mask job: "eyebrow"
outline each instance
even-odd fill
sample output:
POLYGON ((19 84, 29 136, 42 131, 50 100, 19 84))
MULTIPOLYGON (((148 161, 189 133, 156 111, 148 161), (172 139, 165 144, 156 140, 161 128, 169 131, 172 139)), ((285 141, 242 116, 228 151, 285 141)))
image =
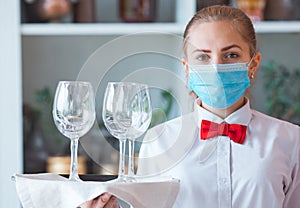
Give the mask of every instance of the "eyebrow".
POLYGON ((233 44, 231 45, 230 45, 222 49, 221 50, 221 51, 225 51, 230 49, 233 48, 239 48, 241 51, 242 49, 239 45, 233 44))
POLYGON ((195 49, 195 50, 191 52, 193 53, 199 52, 210 53, 211 51, 212 50, 203 49, 195 49))
MULTIPOLYGON (((241 51, 242 49, 239 45, 235 44, 233 44, 228 46, 227 46, 221 49, 221 51, 226 51, 233 48, 239 48, 241 51)), ((191 53, 200 52, 209 53, 212 51, 208 49, 197 49, 195 50, 191 53)))

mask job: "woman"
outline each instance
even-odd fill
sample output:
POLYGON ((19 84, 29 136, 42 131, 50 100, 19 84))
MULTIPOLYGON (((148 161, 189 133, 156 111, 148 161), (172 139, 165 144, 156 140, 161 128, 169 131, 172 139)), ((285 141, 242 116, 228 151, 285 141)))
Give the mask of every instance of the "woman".
POLYGON ((246 92, 260 64, 261 56, 256 47, 256 38, 252 23, 248 17, 238 9, 225 6, 215 6, 205 8, 195 14, 187 26, 184 35, 184 56, 183 62, 187 75, 189 89, 198 97, 194 104, 194 112, 169 121, 150 130, 147 134, 141 149, 138 170, 139 175, 169 175, 180 180, 180 190, 174 207, 205 207, 209 208, 220 207, 245 208, 243 207, 270 208, 295 208, 300 206, 300 130, 298 126, 268 116, 251 109, 246 92))

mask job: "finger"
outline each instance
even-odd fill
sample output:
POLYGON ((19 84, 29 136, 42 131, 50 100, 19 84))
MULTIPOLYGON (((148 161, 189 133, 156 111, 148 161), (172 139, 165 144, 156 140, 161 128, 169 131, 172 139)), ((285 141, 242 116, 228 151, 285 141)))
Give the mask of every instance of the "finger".
POLYGON ((117 200, 118 199, 114 196, 111 196, 111 197, 104 207, 105 208, 116 208, 114 207, 118 205, 117 200))
POLYGON ((113 207, 114 208, 120 208, 120 206, 117 201, 116 199, 116 202, 113 207))
POLYGON ((95 205, 92 207, 102 208, 106 207, 105 206, 109 201, 112 196, 112 195, 108 193, 103 193, 105 194, 101 194, 94 202, 96 202, 92 205, 95 205))

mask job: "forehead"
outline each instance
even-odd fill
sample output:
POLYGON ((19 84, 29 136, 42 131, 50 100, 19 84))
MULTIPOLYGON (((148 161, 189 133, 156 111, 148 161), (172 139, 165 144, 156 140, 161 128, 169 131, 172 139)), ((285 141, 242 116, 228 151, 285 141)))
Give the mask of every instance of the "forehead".
POLYGON ((192 47, 193 48, 201 49, 218 50, 229 45, 233 44, 238 45, 245 50, 249 48, 247 42, 243 39, 241 35, 238 31, 230 21, 216 21, 212 22, 206 22, 194 25, 190 28, 188 40, 188 48, 192 47))

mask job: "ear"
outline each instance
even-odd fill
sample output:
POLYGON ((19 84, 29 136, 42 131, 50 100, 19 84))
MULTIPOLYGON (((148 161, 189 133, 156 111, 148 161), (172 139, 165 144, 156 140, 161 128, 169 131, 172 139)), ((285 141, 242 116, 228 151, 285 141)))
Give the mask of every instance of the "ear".
POLYGON ((182 59, 182 63, 185 69, 186 79, 187 81, 189 77, 189 68, 187 62, 183 57, 182 59))
POLYGON ((254 78, 255 74, 259 67, 261 60, 261 53, 257 52, 259 53, 256 53, 251 62, 249 68, 248 76, 252 79, 254 78))
POLYGON ((182 59, 182 63, 187 73, 189 72, 189 68, 187 62, 183 57, 182 59))

